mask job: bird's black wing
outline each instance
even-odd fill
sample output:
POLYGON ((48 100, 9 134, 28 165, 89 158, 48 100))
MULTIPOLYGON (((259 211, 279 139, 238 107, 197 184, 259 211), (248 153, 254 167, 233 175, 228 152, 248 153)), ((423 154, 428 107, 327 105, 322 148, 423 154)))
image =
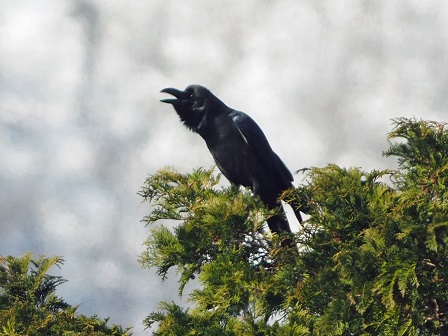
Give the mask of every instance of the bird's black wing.
POLYGON ((284 163, 272 149, 266 137, 261 129, 254 120, 244 113, 239 111, 233 111, 229 115, 247 144, 252 147, 254 151, 264 165, 264 166, 269 168, 272 173, 277 175, 277 177, 281 179, 282 183, 286 186, 293 180, 293 176, 284 163))

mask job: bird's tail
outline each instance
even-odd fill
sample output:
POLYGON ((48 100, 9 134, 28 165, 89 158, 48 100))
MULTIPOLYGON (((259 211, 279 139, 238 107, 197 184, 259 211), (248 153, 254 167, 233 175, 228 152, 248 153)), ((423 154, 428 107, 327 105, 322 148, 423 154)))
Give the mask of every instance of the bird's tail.
POLYGON ((292 203, 290 203, 291 206, 297 219, 299 221, 300 225, 303 221, 299 208, 296 204, 292 203))
MULTIPOLYGON (((291 206, 295 215, 295 216, 301 225, 303 221, 303 219, 301 213, 301 211, 305 213, 306 213, 303 208, 302 204, 298 204, 301 202, 299 202, 293 197, 286 197, 282 199, 284 201, 291 206)), ((291 187, 289 187, 293 190, 296 188, 291 184, 291 187)))
POLYGON ((290 247, 294 245, 292 240, 290 236, 292 232, 288 221, 286 217, 286 214, 282 205, 280 203, 279 208, 279 213, 276 214, 268 218, 267 221, 270 231, 286 237, 281 241, 281 247, 290 247))

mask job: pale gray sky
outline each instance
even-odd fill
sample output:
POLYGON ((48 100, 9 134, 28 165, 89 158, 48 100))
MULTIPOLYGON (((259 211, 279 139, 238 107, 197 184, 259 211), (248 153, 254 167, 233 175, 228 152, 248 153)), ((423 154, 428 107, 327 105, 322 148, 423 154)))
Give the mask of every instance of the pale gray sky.
POLYGON ((203 0, 180 1, 66 0, 1 0, 0 6, 0 255, 19 255, 29 250, 36 255, 61 255, 67 260, 59 274, 70 281, 60 287, 60 294, 72 304, 82 303, 80 312, 111 317, 111 322, 134 326, 135 335, 151 334, 142 328, 141 321, 159 301, 177 299, 174 277, 163 284, 153 271, 141 269, 137 259, 148 231, 139 221, 149 210, 136 195, 146 176, 169 164, 184 173, 198 166, 208 167, 214 163, 201 138, 183 128, 171 107, 160 103, 160 89, 169 86, 183 88, 192 82, 207 86, 228 105, 251 115, 264 130, 272 146, 291 170, 334 163, 344 166, 358 166, 367 170, 394 166, 394 160, 382 158, 381 154, 387 147, 386 135, 391 129, 391 118, 405 116, 442 121, 447 120, 448 100, 448 3, 442 0, 318 1, 311 0, 245 1, 232 0, 221 3, 203 0))

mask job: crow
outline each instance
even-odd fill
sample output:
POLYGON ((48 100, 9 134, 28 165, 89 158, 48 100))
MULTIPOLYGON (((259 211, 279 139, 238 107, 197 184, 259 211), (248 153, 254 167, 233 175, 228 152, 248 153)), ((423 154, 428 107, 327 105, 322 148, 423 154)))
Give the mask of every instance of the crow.
MULTIPOLYGON (((166 88, 160 91, 176 97, 161 100, 161 102, 172 104, 180 119, 187 128, 198 134, 203 138, 219 169, 226 178, 234 185, 249 187, 254 195, 258 196, 268 209, 281 209, 278 213, 267 219, 268 225, 271 231, 279 234, 284 233, 292 233, 279 198, 283 191, 293 187, 293 176, 281 159, 272 149, 264 133, 254 120, 246 114, 228 107, 218 98, 205 87, 198 85, 190 85, 183 91, 173 88, 166 88)), ((302 218, 298 209, 293 206, 294 213, 301 224, 302 218)), ((289 238, 287 244, 291 244, 289 238)))

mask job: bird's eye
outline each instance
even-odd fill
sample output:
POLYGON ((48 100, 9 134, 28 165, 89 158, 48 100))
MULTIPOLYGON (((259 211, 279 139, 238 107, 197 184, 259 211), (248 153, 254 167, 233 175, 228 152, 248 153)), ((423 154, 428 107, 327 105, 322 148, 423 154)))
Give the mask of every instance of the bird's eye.
POLYGON ((194 97, 194 91, 190 89, 188 89, 185 91, 187 94, 188 100, 192 100, 194 97))

